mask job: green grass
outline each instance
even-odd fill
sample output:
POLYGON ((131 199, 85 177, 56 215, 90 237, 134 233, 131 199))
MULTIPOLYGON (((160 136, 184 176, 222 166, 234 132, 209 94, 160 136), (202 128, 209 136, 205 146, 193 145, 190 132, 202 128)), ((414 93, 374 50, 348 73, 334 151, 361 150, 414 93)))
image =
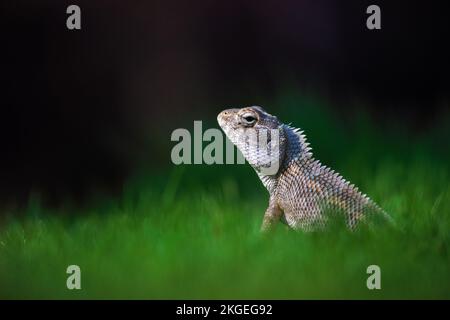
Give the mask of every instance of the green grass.
POLYGON ((258 231, 267 201, 267 193, 250 167, 246 165, 168 167, 155 173, 150 170, 131 179, 124 187, 120 198, 98 200, 83 210, 68 206, 58 209, 44 209, 37 200, 31 200, 23 217, 17 218, 10 217, 0 228, 0 298, 180 298, 184 299, 225 298, 273 298, 277 299, 334 298, 450 298, 450 180, 448 147, 444 133, 448 133, 447 122, 419 136, 408 136, 403 129, 379 130, 362 119, 345 129, 320 103, 303 99, 301 110, 293 107, 298 97, 277 101, 286 107, 281 111, 280 119, 290 118, 294 125, 305 127, 317 157, 356 184, 393 216, 398 225, 397 229, 381 227, 373 231, 363 229, 352 233, 343 228, 335 227, 326 232, 306 233, 289 231, 280 225, 273 234, 262 236, 258 231), (72 264, 80 265, 82 274, 82 291, 66 290, 66 267, 72 264), (366 286, 366 268, 373 264, 380 265, 382 275, 381 290, 368 290, 366 286))

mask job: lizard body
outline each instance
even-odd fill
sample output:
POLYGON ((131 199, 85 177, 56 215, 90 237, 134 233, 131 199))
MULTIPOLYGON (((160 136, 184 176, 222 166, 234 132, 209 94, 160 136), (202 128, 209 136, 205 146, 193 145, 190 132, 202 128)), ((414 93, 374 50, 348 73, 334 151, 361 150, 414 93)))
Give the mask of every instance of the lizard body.
POLYGON ((328 213, 340 212, 344 214, 347 226, 352 229, 361 221, 367 220, 369 215, 381 216, 389 220, 390 218, 380 207, 337 173, 322 164, 314 158, 304 133, 298 129, 282 123, 274 116, 268 113, 260 107, 254 106, 240 109, 230 109, 222 111, 218 116, 218 123, 232 143, 236 145, 250 164, 254 168, 270 195, 269 204, 263 219, 262 230, 269 230, 279 219, 293 229, 312 230, 325 226, 329 217, 328 213))

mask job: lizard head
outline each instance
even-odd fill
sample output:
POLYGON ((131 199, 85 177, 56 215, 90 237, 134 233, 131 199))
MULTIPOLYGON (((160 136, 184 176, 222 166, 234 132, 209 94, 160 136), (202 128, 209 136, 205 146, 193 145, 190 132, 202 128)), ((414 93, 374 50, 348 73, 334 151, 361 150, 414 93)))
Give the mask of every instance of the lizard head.
POLYGON ((284 132, 282 123, 274 116, 268 113, 260 107, 256 106, 252 106, 239 109, 228 109, 221 112, 217 118, 220 126, 230 140, 242 153, 248 162, 260 173, 264 175, 273 175, 277 173, 284 156, 286 138, 284 132))

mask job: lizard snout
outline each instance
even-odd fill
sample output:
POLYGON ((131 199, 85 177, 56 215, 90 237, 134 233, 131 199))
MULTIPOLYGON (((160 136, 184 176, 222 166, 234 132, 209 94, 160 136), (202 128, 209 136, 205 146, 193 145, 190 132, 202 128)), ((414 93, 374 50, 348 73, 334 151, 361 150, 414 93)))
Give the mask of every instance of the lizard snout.
POLYGON ((223 117, 223 115, 224 117, 223 112, 222 112, 218 114, 217 119, 218 122, 221 127, 223 126, 223 121, 224 123, 223 117))
POLYGON ((217 120, 220 126, 223 127, 236 112, 237 109, 226 109, 219 113, 217 117, 217 120))

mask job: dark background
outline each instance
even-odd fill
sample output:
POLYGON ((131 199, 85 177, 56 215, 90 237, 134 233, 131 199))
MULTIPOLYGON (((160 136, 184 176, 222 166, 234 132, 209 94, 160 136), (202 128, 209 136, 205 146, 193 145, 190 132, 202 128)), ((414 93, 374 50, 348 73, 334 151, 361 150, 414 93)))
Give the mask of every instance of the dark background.
POLYGON ((171 130, 180 127, 190 127, 194 119, 212 118, 225 107, 259 104, 276 113, 276 106, 267 106, 266 102, 288 82, 300 91, 311 91, 333 100, 336 114, 343 113, 355 101, 362 101, 376 122, 388 120, 406 123, 411 133, 426 131, 449 105, 449 26, 448 11, 443 2, 381 1, 211 1, 48 1, 1 1, 1 35, 0 196, 2 201, 25 200, 32 191, 43 192, 56 201, 68 195, 81 196, 95 188, 114 191, 143 159, 158 168, 167 158, 160 145, 168 144, 171 130), (66 7, 71 4, 80 5, 82 13, 82 30, 73 32, 66 28, 66 7), (366 27, 366 7, 371 4, 380 5, 382 14, 382 30, 369 31, 366 27))

